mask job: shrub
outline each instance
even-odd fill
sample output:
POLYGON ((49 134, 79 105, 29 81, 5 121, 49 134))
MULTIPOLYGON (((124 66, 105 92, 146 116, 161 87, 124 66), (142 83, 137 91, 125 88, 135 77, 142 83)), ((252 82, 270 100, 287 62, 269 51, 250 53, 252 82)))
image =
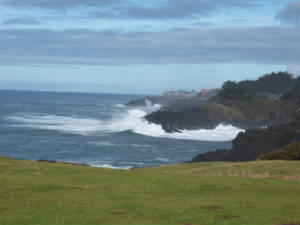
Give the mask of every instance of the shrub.
POLYGON ((259 159, 264 160, 298 160, 300 159, 299 154, 300 156, 300 144, 297 140, 296 142, 293 142, 286 146, 278 150, 273 151, 262 155, 259 157, 259 159))

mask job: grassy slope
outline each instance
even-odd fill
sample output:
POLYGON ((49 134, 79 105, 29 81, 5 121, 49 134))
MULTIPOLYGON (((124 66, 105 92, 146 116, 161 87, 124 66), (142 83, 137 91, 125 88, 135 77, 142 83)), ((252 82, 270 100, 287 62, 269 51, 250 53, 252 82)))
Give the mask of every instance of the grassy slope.
POLYGON ((300 198, 299 183, 300 185, 299 161, 261 161, 241 163, 204 163, 167 166, 163 167, 139 169, 127 171, 86 167, 73 165, 44 163, 16 160, 0 157, 0 225, 7 225, 20 224, 24 225, 47 224, 51 225, 70 224, 74 225, 79 224, 87 225, 92 224, 127 224, 136 225, 151 224, 155 225, 168 224, 196 225, 201 224, 208 225, 212 224, 275 225, 300 222, 299 210, 300 198))

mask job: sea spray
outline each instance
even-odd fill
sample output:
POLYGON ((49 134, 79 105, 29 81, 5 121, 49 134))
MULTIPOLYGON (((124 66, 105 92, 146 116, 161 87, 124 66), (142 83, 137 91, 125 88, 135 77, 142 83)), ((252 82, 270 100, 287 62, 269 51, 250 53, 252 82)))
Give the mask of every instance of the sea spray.
POLYGON ((34 115, 12 116, 7 118, 16 122, 13 126, 26 127, 38 129, 57 130, 57 131, 73 133, 84 135, 95 134, 111 133, 127 131, 129 130, 137 134, 145 135, 154 137, 193 140, 208 141, 226 141, 234 139, 238 133, 244 131, 231 125, 220 124, 213 129, 185 130, 181 130, 180 132, 172 133, 167 133, 162 129, 161 125, 150 123, 143 117, 148 113, 141 109, 131 109, 122 114, 109 120, 101 120, 93 118, 79 118, 66 116, 50 115, 34 115))

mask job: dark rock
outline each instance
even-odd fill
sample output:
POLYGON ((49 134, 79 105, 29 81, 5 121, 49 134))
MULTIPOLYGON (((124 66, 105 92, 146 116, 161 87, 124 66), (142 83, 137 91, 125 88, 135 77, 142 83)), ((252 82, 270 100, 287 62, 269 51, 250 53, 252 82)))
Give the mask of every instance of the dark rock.
POLYGON ((231 142, 233 146, 231 150, 217 150, 213 152, 204 153, 197 156, 190 161, 193 162, 220 161, 248 161, 257 159, 261 155, 275 150, 283 147, 295 141, 300 141, 300 127, 299 116, 298 118, 285 124, 278 125, 269 127, 265 129, 250 129, 245 132, 239 133, 237 137, 231 142))
POLYGON ((144 98, 130 101, 125 104, 126 106, 135 107, 139 107, 152 106, 156 104, 162 105, 166 105, 170 104, 174 101, 177 100, 172 98, 167 97, 157 96, 149 96, 144 98))
POLYGON ((191 108, 181 111, 182 112, 160 110, 151 114, 150 114, 145 117, 148 121, 152 123, 161 124, 163 129, 167 132, 175 132, 180 130, 187 129, 194 130, 202 128, 208 129, 212 129, 224 120, 218 118, 218 116, 212 114, 210 115, 209 110, 205 107, 201 107, 197 108, 191 108))
POLYGON ((212 129, 221 123, 226 124, 230 124, 237 127, 245 129, 264 126, 273 125, 284 123, 292 119, 298 114, 299 107, 300 106, 283 101, 272 101, 274 102, 260 100, 250 101, 227 100, 221 99, 216 99, 212 102, 205 102, 194 104, 173 104, 150 114, 145 117, 151 123, 161 124, 163 129, 168 132, 173 132, 184 129, 190 130, 203 129, 212 129))
POLYGON ((230 152, 230 150, 225 150, 227 149, 219 150, 218 148, 218 150, 210 152, 204 153, 205 154, 200 154, 191 160, 190 162, 200 162, 217 161, 222 161, 224 157, 228 155, 230 152))
POLYGON ((53 163, 57 163, 57 161, 53 160, 40 159, 36 161, 38 162, 42 162, 53 163))
POLYGON ((80 163, 65 162, 62 162, 54 160, 38 159, 40 160, 37 160, 37 162, 41 162, 54 163, 59 163, 66 164, 75 165, 86 166, 90 166, 88 164, 80 163))

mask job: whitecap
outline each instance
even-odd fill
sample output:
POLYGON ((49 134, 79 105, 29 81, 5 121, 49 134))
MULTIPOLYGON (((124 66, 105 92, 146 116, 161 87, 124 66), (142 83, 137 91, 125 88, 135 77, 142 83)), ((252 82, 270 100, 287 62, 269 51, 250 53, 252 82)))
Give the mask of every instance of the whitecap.
POLYGON ((166 134, 167 136, 180 139, 184 139, 188 140, 189 139, 203 141, 229 141, 234 139, 239 133, 244 131, 244 130, 233 126, 229 124, 228 125, 224 124, 220 124, 213 129, 209 129, 191 130, 181 130, 180 133, 176 133, 166 134))
POLYGON ((156 157, 155 160, 163 162, 169 162, 171 161, 167 158, 160 157, 156 157))
POLYGON ((106 141, 91 141, 87 143, 89 144, 97 146, 115 146, 116 144, 106 141))
POLYGON ((96 167, 104 168, 113 169, 117 169, 128 170, 133 168, 134 167, 128 166, 121 166, 117 167, 119 166, 114 166, 110 164, 96 164, 92 163, 88 165, 91 165, 89 166, 96 167))
POLYGON ((120 108, 124 108, 127 107, 123 104, 115 104, 115 106, 120 108))
POLYGON ((188 130, 181 130, 180 132, 172 133, 167 133, 162 129, 161 125, 147 122, 144 117, 147 113, 140 109, 133 109, 128 111, 126 115, 118 121, 112 121, 108 125, 109 130, 116 131, 121 131, 130 130, 138 134, 155 137, 159 137, 177 139, 209 141, 228 141, 234 139, 238 133, 245 131, 231 125, 220 124, 213 129, 188 130))
POLYGON ((148 107, 152 107, 153 106, 152 101, 147 98, 145 100, 145 105, 148 107))
POLYGON ((140 148, 152 148, 152 146, 151 145, 139 144, 121 144, 121 146, 135 147, 140 148))
POLYGON ((10 116, 6 118, 17 123, 11 126, 21 127, 25 127, 38 129, 55 130, 68 132, 75 133, 86 134, 91 132, 95 132, 99 131, 99 127, 101 127, 101 121, 94 119, 87 119, 72 117, 52 115, 25 115, 21 116, 10 116))

